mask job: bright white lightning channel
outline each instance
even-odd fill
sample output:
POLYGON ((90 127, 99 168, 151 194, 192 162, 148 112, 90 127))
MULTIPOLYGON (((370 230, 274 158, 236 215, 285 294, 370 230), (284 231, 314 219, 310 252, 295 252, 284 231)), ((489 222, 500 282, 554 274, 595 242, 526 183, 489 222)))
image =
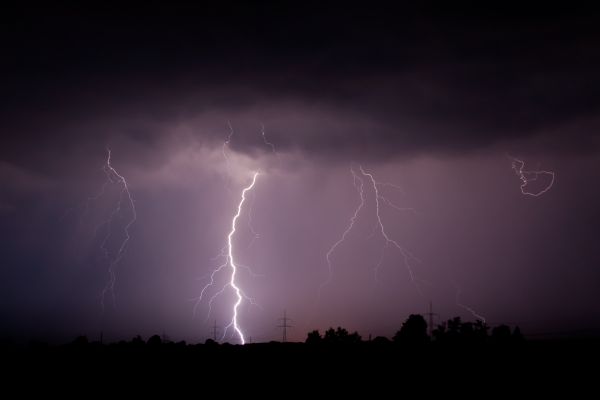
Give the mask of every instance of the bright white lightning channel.
POLYGON ((203 299, 207 289, 215 285, 215 279, 217 274, 228 266, 231 270, 230 280, 218 291, 209 300, 209 317, 212 308, 212 304, 215 298, 222 294, 229 286, 236 295, 236 301, 233 306, 232 311, 232 318, 230 322, 226 327, 223 333, 223 339, 229 328, 233 328, 240 340, 241 344, 245 344, 245 337, 238 323, 238 309, 244 298, 252 302, 245 294, 239 286, 236 280, 238 268, 243 266, 235 262, 234 251, 233 238, 236 232, 236 228, 237 222, 242 213, 243 206, 246 200, 246 194, 254 188, 259 172, 254 172, 251 183, 242 190, 240 202, 238 204, 236 213, 232 219, 231 225, 231 229, 227 237, 227 245, 222 251, 220 256, 224 256, 227 260, 215 269, 210 276, 210 281, 202 290, 200 295, 197 300, 195 309, 203 299))

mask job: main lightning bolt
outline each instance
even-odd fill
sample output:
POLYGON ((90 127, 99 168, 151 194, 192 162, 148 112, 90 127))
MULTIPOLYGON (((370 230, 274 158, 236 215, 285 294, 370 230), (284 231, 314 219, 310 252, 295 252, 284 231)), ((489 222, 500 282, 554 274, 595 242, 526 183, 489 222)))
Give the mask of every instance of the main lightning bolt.
POLYGON ((227 325, 223 333, 224 338, 228 329, 233 327, 240 340, 241 344, 245 344, 245 338, 238 322, 238 309, 244 298, 254 303, 252 299, 248 298, 239 286, 236 280, 238 269, 243 266, 235 262, 234 253, 233 238, 236 232, 237 222, 242 213, 243 206, 246 200, 246 194, 254 188, 259 172, 254 172, 251 183, 242 190, 240 202, 238 204, 236 214, 232 217, 231 229, 227 237, 227 245, 222 249, 221 253, 218 257, 225 257, 225 262, 212 271, 210 278, 210 282, 204 286, 194 308, 195 310, 203 299, 206 292, 209 288, 215 285, 215 278, 219 272, 229 267, 231 271, 230 280, 209 299, 209 317, 214 299, 223 293, 229 286, 236 295, 236 301, 233 306, 231 322, 227 325))
MULTIPOLYGON (((227 332, 231 327, 239 337, 241 344, 245 344, 245 337, 238 323, 238 310, 244 299, 248 300, 252 305, 257 305, 252 298, 248 297, 240 287, 236 279, 239 269, 242 268, 247 270, 251 276, 256 276, 248 266, 238 263, 234 258, 233 237, 236 232, 238 220, 241 218, 242 211, 247 199, 247 195, 254 188, 257 178, 260 173, 256 170, 253 174, 251 183, 242 190, 236 213, 232 218, 231 229, 227 237, 227 245, 222 248, 221 252, 212 260, 221 259, 225 261, 213 269, 209 276, 209 281, 202 289, 200 295, 196 298, 193 313, 196 314, 197 309, 205 297, 208 290, 216 285, 216 280, 220 272, 229 268, 231 272, 228 282, 212 295, 208 301, 208 308, 207 321, 211 314, 213 302, 230 287, 234 293, 236 300, 232 308, 232 317, 231 321, 225 328, 223 332, 222 339, 227 335, 227 332)), ((228 172, 231 173, 228 151, 234 132, 231 122, 227 121, 229 128, 229 134, 222 146, 221 150, 228 172)), ((254 195, 251 199, 247 213, 247 226, 252 235, 252 239, 248 245, 248 249, 259 236, 253 226, 252 221, 253 204, 256 196, 254 195)), ((265 127, 261 123, 261 133, 264 144, 268 146, 281 163, 281 158, 279 154, 276 150, 275 145, 267 140, 265 132, 265 127)))
POLYGON ((118 173, 111 163, 111 150, 107 147, 107 159, 102 169, 106 176, 106 180, 101 189, 98 195, 88 198, 86 205, 86 210, 92 200, 96 200, 103 196, 108 184, 117 184, 121 186, 118 203, 105 221, 98 226, 96 230, 103 226, 107 226, 107 232, 101 244, 101 248, 105 256, 109 261, 108 273, 109 277, 108 281, 102 291, 101 298, 101 306, 104 311, 106 296, 110 294, 112 298, 113 306, 116 304, 114 291, 116 280, 116 270, 125 253, 131 237, 129 229, 137 219, 137 214, 133 198, 130 191, 125 177, 118 173), (112 234, 112 226, 115 219, 121 214, 125 202, 129 208, 131 213, 131 217, 123 227, 124 237, 119 246, 115 254, 111 256, 108 246, 108 242, 112 234))
POLYGON ((531 196, 536 197, 540 196, 548 191, 553 185, 555 177, 555 173, 553 171, 539 170, 524 170, 525 162, 519 159, 509 156, 512 160, 512 168, 521 181, 520 189, 522 194, 531 196), (530 181, 531 182, 537 180, 539 176, 544 176, 542 175, 550 176, 550 182, 544 188, 537 192, 531 192, 526 189, 530 181))
POLYGON ((239 336, 242 344, 245 344, 245 339, 243 333, 239 327, 237 319, 237 314, 238 308, 242 301, 241 289, 236 284, 235 279, 237 271, 237 268, 234 261, 232 238, 236 230, 236 222, 241 214, 243 204, 246 198, 246 193, 254 187, 259 172, 254 172, 251 184, 243 189, 240 202, 237 209, 237 212, 232 221, 231 230, 228 236, 228 258, 232 271, 230 284, 236 293, 237 300, 233 308, 233 317, 231 323, 226 328, 226 330, 232 325, 239 336))

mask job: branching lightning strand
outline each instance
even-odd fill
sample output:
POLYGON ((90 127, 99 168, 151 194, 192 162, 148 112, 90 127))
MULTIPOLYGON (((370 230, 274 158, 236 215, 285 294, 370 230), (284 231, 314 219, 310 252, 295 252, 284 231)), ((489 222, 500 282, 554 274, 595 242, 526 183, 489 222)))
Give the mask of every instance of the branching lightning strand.
MULTIPOLYGON (((391 244, 396 247, 404 259, 404 264, 408 271, 412 282, 421 294, 420 286, 417 283, 411 261, 421 262, 420 261, 396 241, 390 238, 386 232, 380 214, 380 200, 385 198, 379 194, 378 183, 371 173, 366 172, 360 165, 359 167, 362 175, 369 178, 375 193, 376 218, 381 234, 385 241, 384 250, 391 244)), ((379 270, 383 259, 383 255, 375 268, 376 277, 379 270)))
POLYGON ((389 206, 397 211, 407 211, 416 212, 411 208, 405 208, 397 206, 379 192, 379 188, 383 186, 389 186, 401 190, 399 186, 389 183, 376 181, 373 175, 367 172, 359 164, 359 168, 362 178, 351 167, 350 171, 353 178, 353 183, 359 195, 360 201, 353 214, 346 228, 338 239, 329 249, 326 254, 326 260, 328 268, 328 276, 325 282, 320 285, 319 289, 318 298, 320 298, 322 290, 331 282, 333 275, 333 266, 331 258, 336 249, 346 240, 347 236, 354 226, 357 219, 366 202, 364 187, 364 179, 368 179, 371 183, 374 193, 376 212, 376 223, 373 231, 368 237, 373 236, 376 231, 380 232, 385 242, 381 250, 381 254, 374 268, 375 280, 377 281, 379 270, 383 261, 385 250, 390 244, 397 248, 404 259, 404 263, 410 276, 411 281, 421 294, 421 291, 414 273, 412 262, 421 262, 418 259, 396 241, 390 238, 385 229, 380 213, 380 201, 389 206))
POLYGON ((524 170, 525 162, 519 159, 509 156, 512 160, 512 168, 521 181, 520 189, 522 194, 535 197, 538 197, 547 192, 553 186, 555 177, 555 173, 553 171, 539 170, 524 170), (526 187, 528 186, 529 182, 537 180, 540 175, 546 175, 550 176, 550 183, 538 192, 529 192, 526 187))
POLYGON ((280 155, 276 150, 275 145, 266 138, 265 128, 264 124, 261 124, 261 133, 263 140, 264 143, 271 148, 272 153, 276 156, 279 162, 280 163, 281 163, 281 159, 280 155))
POLYGON ((252 182, 242 190, 240 202, 238 204, 236 213, 232 219, 231 225, 231 229, 227 237, 227 244, 218 257, 225 257, 226 261, 214 269, 210 275, 210 282, 204 286, 194 308, 194 312, 200 303, 204 298, 206 291, 211 287, 215 285, 215 279, 217 274, 224 269, 230 267, 231 273, 229 281, 209 299, 209 312, 207 318, 209 318, 215 298, 222 294, 229 286, 237 297, 232 309, 232 318, 230 323, 225 327, 222 338, 226 336, 228 329, 233 327, 240 340, 241 344, 245 344, 245 337, 241 328, 238 322, 238 309, 244 299, 249 300, 252 304, 256 305, 253 299, 249 298, 239 286, 236 280, 238 268, 248 268, 236 263, 234 256, 233 236, 236 232, 236 228, 237 222, 241 215, 244 204, 247 198, 246 194, 254 188, 259 172, 254 172, 252 182))
POLYGON ((99 194, 88 199, 88 203, 101 197, 104 193, 108 183, 114 184, 115 183, 122 185, 117 204, 115 208, 111 213, 106 221, 101 224, 107 227, 107 232, 100 246, 109 262, 109 267, 108 269, 109 279, 102 292, 101 299, 101 306, 104 311, 106 296, 110 293, 114 307, 116 303, 114 287, 116 283, 116 270, 126 251, 129 242, 131 238, 129 229, 137 219, 137 212, 135 206, 134 200, 131 194, 125 177, 118 173, 111 163, 111 150, 107 147, 107 160, 103 167, 103 170, 107 176, 107 180, 104 184, 99 194), (125 236, 120 245, 114 257, 110 257, 110 253, 107 243, 112 234, 112 225, 114 220, 121 212, 124 200, 129 205, 131 212, 131 217, 123 228, 125 236))
POLYGON ((333 269, 331 260, 331 256, 338 246, 343 242, 344 242, 348 234, 352 229, 359 214, 365 203, 363 187, 363 180, 355 173, 354 169, 350 169, 353 179, 353 183, 359 194, 360 202, 355 210, 353 215, 350 219, 349 224, 340 237, 329 249, 326 254, 326 258, 328 269, 328 279, 319 286, 318 298, 320 298, 323 288, 329 284, 333 277, 333 269))
POLYGON ((466 305, 461 302, 460 297, 462 291, 460 287, 457 283, 453 281, 453 286, 455 287, 456 293, 455 297, 456 305, 462 308, 467 311, 473 316, 477 319, 481 320, 484 324, 486 322, 486 318, 477 312, 471 307, 466 305))

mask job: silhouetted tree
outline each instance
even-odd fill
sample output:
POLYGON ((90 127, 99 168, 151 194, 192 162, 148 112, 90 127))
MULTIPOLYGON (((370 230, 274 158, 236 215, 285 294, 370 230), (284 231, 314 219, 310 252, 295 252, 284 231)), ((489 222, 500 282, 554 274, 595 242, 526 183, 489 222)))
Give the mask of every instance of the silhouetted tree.
POLYGON ((474 336, 475 340, 481 343, 485 342, 488 338, 488 334, 489 326, 484 322, 480 320, 477 320, 474 325, 474 336))
POLYGON ((331 344, 352 344, 359 343, 362 339, 360 335, 356 331, 350 335, 347 330, 341 327, 336 328, 338 329, 329 328, 325 333, 323 339, 324 343, 331 344))
POLYGON ((395 335, 393 339, 396 342, 401 342, 415 344, 423 344, 428 342, 429 338, 427 334, 427 324, 422 315, 415 314, 411 314, 403 324, 400 330, 395 335))
POLYGON ((321 336, 320 332, 318 330, 314 330, 311 332, 309 332, 306 340, 305 343, 311 345, 322 343, 323 339, 321 336))
POLYGON ((390 341, 387 337, 381 336, 376 336, 372 341, 372 343, 379 346, 380 345, 386 345, 390 343, 390 341))
POLYGON ((447 326, 446 339, 452 341, 458 341, 460 337, 460 333, 462 324, 461 318, 459 317, 455 317, 452 319, 448 320, 446 326, 447 326))
POLYGON ((349 335, 348 331, 344 328, 338 327, 335 332, 336 338, 338 342, 346 342, 349 335))
POLYGON ((474 328, 473 323, 469 322, 465 322, 460 325, 459 329, 459 333, 461 338, 461 340, 468 342, 474 341, 473 340, 475 331, 474 328))
POLYGON ((347 338, 347 342, 351 344, 361 343, 362 338, 358 333, 356 330, 355 332, 351 333, 347 338))
POLYGON ((510 342, 511 338, 511 331, 509 326, 505 325, 500 325, 492 329, 492 339, 494 343, 501 344, 505 344, 510 342))
POLYGON ((478 343, 481 344, 487 342, 489 327, 485 322, 478 320, 473 323, 471 322, 462 322, 461 317, 455 317, 440 325, 433 331, 433 337, 436 342, 451 343, 455 344, 459 343, 468 344, 478 343))
POLYGON ((72 345, 78 347, 82 347, 88 345, 89 342, 87 336, 81 335, 83 336, 79 336, 73 340, 72 345))
POLYGON ((524 337, 519 327, 517 326, 513 329, 512 338, 513 342, 518 343, 522 342, 524 341, 524 337))
POLYGON ((336 342, 337 337, 336 332, 334 328, 330 328, 325 331, 325 333, 323 339, 328 344, 336 342))
POLYGON ((131 342, 131 346, 134 347, 143 347, 145 344, 145 342, 140 335, 136 335, 132 340, 131 342))
POLYGON ((437 342, 441 342, 445 340, 447 331, 446 328, 446 323, 441 323, 443 324, 438 325, 438 327, 433 330, 432 333, 433 339, 437 342))
POLYGON ((148 339, 147 344, 154 347, 159 346, 162 344, 162 340, 160 336, 158 335, 153 335, 148 339))

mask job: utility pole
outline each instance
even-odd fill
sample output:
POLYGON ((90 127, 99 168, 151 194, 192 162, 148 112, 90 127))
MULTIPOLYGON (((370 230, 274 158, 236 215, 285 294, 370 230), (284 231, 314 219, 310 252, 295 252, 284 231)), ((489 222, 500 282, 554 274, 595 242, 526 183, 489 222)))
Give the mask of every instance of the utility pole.
POLYGON ((435 313, 433 313, 432 307, 432 303, 430 300, 429 305, 429 311, 428 313, 424 313, 428 316, 428 326, 429 334, 430 338, 432 338, 433 326, 433 317, 438 315, 435 313))
POLYGON ((288 321, 291 321, 291 319, 287 318, 286 314, 286 310, 284 310, 283 318, 280 318, 280 321, 282 321, 281 325, 278 325, 279 328, 282 328, 283 331, 282 336, 282 342, 284 342, 285 343, 287 339, 287 328, 291 328, 293 326, 289 325, 288 326, 288 321))

